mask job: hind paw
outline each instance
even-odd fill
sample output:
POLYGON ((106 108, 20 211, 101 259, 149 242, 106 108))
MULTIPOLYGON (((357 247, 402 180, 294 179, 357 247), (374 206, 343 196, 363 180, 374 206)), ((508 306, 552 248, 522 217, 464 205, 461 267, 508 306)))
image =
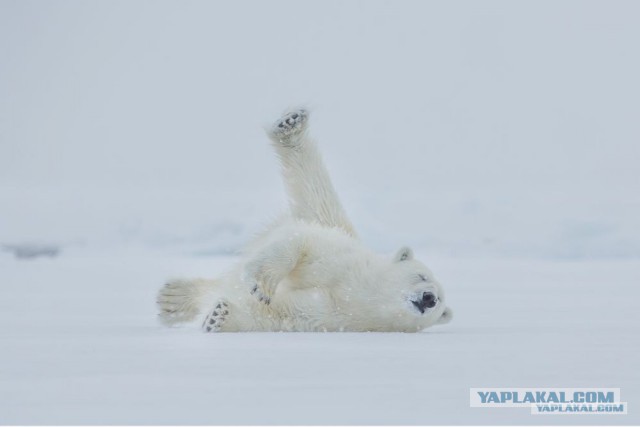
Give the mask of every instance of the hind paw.
POLYGON ((167 325, 191 321, 196 317, 199 312, 197 303, 199 294, 200 294, 202 285, 201 281, 195 280, 187 280, 179 279, 168 282, 158 293, 157 300, 159 311, 159 318, 161 322, 167 325))
POLYGON ((203 331, 206 332, 219 332, 224 324, 229 313, 229 305, 224 301, 219 301, 216 305, 214 309, 207 315, 202 325, 203 331))

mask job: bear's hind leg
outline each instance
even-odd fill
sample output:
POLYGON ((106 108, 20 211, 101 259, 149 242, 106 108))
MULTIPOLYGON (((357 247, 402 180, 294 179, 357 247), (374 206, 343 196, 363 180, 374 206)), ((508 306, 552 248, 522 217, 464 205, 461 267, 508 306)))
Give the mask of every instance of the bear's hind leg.
POLYGON ((229 313, 229 305, 225 300, 221 300, 217 302, 215 307, 206 317, 202 325, 203 332, 219 332, 224 324, 229 313))
POLYGON ((200 312, 200 306, 202 297, 205 293, 207 288, 214 285, 214 281, 199 279, 192 280, 182 279, 177 279, 168 282, 162 287, 158 293, 157 300, 159 311, 159 318, 162 323, 169 326, 179 323, 188 322, 194 320, 200 312))

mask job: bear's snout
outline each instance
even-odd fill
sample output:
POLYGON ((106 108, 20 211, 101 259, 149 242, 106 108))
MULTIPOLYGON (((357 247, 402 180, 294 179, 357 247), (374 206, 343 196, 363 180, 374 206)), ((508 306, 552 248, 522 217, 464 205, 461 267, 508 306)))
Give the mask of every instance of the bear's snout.
POLYGON ((423 314, 427 308, 433 308, 437 304, 438 300, 434 293, 430 292, 423 292, 422 296, 419 299, 412 301, 413 305, 423 314))

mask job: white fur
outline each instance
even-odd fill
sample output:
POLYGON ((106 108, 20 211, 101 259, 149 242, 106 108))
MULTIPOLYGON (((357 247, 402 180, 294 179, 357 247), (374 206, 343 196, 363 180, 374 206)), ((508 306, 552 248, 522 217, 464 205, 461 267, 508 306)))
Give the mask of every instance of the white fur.
POLYGON ((169 282, 159 292, 160 319, 167 325, 193 320, 205 310, 203 329, 208 332, 270 331, 389 331, 416 332, 435 324, 448 322, 452 316, 451 310, 446 308, 443 290, 430 271, 414 258, 410 248, 403 248, 393 257, 383 257, 372 252, 358 240, 353 226, 343 210, 315 144, 307 135, 308 112, 301 108, 285 114, 268 132, 281 162, 284 179, 290 202, 290 215, 277 222, 245 248, 242 259, 234 269, 215 280, 177 280, 169 282), (412 301, 419 301, 427 292, 435 296, 437 304, 422 313, 412 301))

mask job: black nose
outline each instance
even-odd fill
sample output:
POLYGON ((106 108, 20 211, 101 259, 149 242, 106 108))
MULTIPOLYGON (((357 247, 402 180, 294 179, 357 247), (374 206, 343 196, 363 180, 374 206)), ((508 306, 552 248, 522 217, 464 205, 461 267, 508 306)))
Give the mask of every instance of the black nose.
POLYGON ((415 307, 423 314, 427 308, 433 308, 437 303, 437 299, 435 295, 431 292, 423 292, 421 299, 416 300, 412 302, 415 307))
POLYGON ((435 306, 436 304, 436 298, 434 294, 430 292, 424 292, 422 297, 423 303, 424 303, 426 307, 431 308, 435 306))

